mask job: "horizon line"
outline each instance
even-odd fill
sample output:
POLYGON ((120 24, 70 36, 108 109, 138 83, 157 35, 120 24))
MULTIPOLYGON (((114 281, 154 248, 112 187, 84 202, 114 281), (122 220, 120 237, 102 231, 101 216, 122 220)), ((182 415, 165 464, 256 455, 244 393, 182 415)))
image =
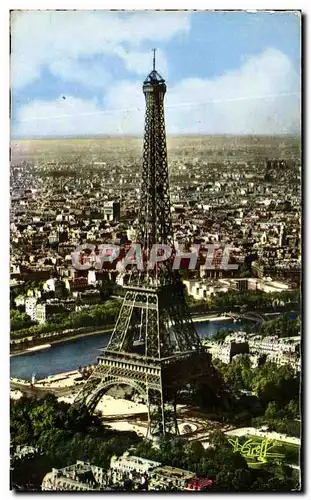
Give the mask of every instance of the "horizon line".
MULTIPOLYGON (((17 140, 38 140, 59 139, 57 140, 66 139, 82 139, 103 138, 107 139, 118 138, 137 138, 142 139, 144 134, 121 134, 116 133, 112 134, 99 134, 81 134, 73 135, 75 134, 61 135, 50 135, 38 136, 34 135, 24 136, 16 136, 12 135, 10 138, 10 142, 17 140)), ((297 137, 301 138, 301 132, 295 133, 273 133, 269 134, 265 133, 246 133, 242 134, 224 133, 190 133, 171 133, 166 134, 166 138, 175 137, 271 137, 297 137)))

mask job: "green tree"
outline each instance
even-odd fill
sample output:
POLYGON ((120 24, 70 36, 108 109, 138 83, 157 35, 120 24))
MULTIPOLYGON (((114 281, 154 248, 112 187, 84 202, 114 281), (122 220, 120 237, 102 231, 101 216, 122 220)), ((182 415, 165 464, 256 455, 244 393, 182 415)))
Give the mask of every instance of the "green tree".
POLYGON ((286 407, 285 408, 286 413, 289 417, 294 419, 298 417, 299 415, 299 406, 298 402, 294 400, 290 400, 286 407))
POLYGON ((270 401, 272 402, 269 402, 265 411, 265 418, 269 420, 273 420, 277 415, 277 406, 275 401, 270 401))

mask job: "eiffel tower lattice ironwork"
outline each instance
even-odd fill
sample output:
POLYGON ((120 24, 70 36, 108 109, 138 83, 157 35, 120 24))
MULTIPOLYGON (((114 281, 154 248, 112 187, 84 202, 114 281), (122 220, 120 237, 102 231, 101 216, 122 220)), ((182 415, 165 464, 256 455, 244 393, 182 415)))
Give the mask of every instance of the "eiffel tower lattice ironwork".
MULTIPOLYGON (((173 256, 162 263, 158 263, 151 268, 145 266, 143 270, 132 270, 125 290, 125 294, 119 316, 107 347, 103 349, 95 369, 77 396, 75 402, 86 404, 91 410, 95 409, 104 392, 114 385, 129 385, 144 397, 148 408, 148 435, 178 434, 176 407, 178 390, 194 388, 203 382, 213 386, 218 377, 211 365, 211 357, 202 346, 186 306, 184 288, 178 272, 173 269, 173 256)), ((140 205, 137 232, 137 239, 144 251, 148 253, 154 244, 164 244, 173 247, 172 224, 170 206, 164 111, 165 81, 155 69, 155 52, 154 50, 153 69, 142 85, 146 103, 140 205)))

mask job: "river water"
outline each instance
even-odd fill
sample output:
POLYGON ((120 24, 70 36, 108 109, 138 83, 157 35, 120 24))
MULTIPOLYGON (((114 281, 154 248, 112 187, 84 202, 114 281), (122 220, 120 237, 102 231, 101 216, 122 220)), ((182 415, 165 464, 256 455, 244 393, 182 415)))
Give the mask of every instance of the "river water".
MULTIPOLYGON (((52 375, 77 369, 80 366, 84 366, 96 363, 101 348, 105 347, 109 340, 110 334, 105 333, 86 337, 81 337, 74 340, 70 340, 57 344, 52 345, 49 349, 10 357, 10 371, 11 377, 27 380, 31 380, 32 374, 36 373, 36 379, 41 379, 52 375)), ((235 323, 230 320, 224 320, 222 321, 213 321, 199 322, 195 323, 196 330, 201 338, 209 337, 218 330, 224 329, 241 330, 244 326, 250 322, 243 321, 235 323)))

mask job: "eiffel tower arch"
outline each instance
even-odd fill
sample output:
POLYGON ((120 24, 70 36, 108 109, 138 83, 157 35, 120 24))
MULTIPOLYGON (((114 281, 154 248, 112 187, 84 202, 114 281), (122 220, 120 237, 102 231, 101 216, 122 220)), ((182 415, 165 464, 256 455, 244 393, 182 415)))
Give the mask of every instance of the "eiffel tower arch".
MULTIPOLYGON (((128 275, 124 298, 119 315, 109 342, 99 357, 97 367, 75 398, 75 403, 86 404, 91 410, 95 409, 103 394, 113 385, 125 384, 130 386, 144 397, 148 408, 148 436, 178 434, 177 415, 176 409, 179 393, 184 390, 193 390, 202 384, 215 390, 221 385, 220 377, 211 364, 211 355, 205 350, 195 329, 186 305, 184 288, 178 272, 173 267, 174 252, 165 262, 157 263, 152 269, 146 265, 140 270, 132 268, 128 275)), ((146 101, 145 128, 143 145, 142 176, 139 213, 137 227, 137 240, 141 245, 145 253, 149 254, 153 244, 165 244, 173 250, 173 236, 170 203, 164 113, 164 98, 166 91, 165 81, 156 70, 154 55, 153 68, 142 86, 146 101)))

